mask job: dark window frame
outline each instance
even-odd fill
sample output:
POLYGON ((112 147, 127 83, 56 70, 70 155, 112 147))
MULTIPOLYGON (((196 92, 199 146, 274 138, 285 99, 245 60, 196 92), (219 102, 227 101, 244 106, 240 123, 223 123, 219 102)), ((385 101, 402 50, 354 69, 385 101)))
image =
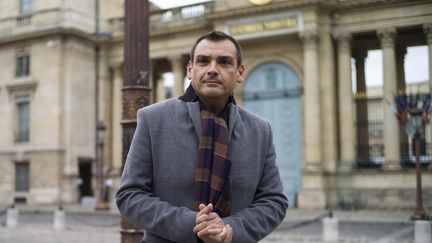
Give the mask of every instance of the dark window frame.
POLYGON ((20 14, 27 14, 32 12, 34 7, 34 0, 20 0, 20 7, 19 5, 20 14))
POLYGON ((24 95, 26 96, 19 96, 15 98, 16 106, 16 128, 15 141, 18 142, 28 142, 30 139, 30 99, 28 95, 24 95), (24 115, 23 112, 27 112, 24 115))
POLYGON ((28 192, 30 188, 30 165, 29 161, 20 161, 15 163, 15 191, 18 192, 28 192))
POLYGON ((16 65, 15 72, 15 77, 25 77, 30 75, 30 63, 31 59, 29 51, 25 50, 21 50, 17 52, 16 56, 15 65, 16 65))

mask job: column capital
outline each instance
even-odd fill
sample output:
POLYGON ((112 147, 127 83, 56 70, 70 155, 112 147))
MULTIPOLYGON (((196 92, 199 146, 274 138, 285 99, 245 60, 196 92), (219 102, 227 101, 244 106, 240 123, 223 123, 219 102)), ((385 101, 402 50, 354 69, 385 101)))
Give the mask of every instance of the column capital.
POLYGON ((365 49, 355 49, 357 50, 353 51, 352 55, 356 62, 356 63, 359 62, 364 63, 365 60, 368 54, 368 51, 365 49))
POLYGON ((384 28, 386 29, 381 29, 377 30, 377 34, 381 42, 382 48, 393 48, 394 46, 395 41, 394 40, 396 36, 397 33, 395 28, 384 28))
POLYGON ((423 30, 426 35, 427 41, 427 42, 430 46, 432 43, 432 23, 425 23, 427 24, 423 24, 423 30))
POLYGON ((345 51, 350 50, 351 46, 351 44, 352 36, 350 32, 341 32, 333 34, 334 38, 336 39, 338 43, 338 47, 339 51, 345 51))
POLYGON ((318 39, 318 35, 317 31, 313 30, 307 30, 309 31, 304 31, 299 33, 299 37, 301 38, 305 45, 316 44, 316 43, 318 39))
POLYGON ((123 61, 116 61, 114 62, 113 62, 110 64, 110 68, 113 70, 121 70, 123 67, 123 61))

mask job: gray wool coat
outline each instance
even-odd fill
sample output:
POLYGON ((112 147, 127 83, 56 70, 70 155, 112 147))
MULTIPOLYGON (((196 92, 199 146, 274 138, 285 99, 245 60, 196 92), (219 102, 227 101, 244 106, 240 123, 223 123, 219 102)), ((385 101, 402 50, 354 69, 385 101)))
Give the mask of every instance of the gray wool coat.
MULTIPOLYGON (((135 224, 147 231, 142 242, 198 242, 193 230, 196 213, 191 210, 194 194, 194 178, 195 166, 198 156, 199 137, 201 133, 201 123, 199 102, 186 102, 177 98, 173 98, 141 109, 137 113, 137 126, 127 158, 116 200, 119 211, 135 224)), ((283 220, 289 203, 284 195, 278 168, 275 162, 276 157, 270 126, 268 122, 238 106, 230 103, 229 128, 230 139, 229 148, 229 156, 232 162, 231 176, 232 180, 232 210, 230 216, 223 218, 224 222, 233 226, 233 243, 257 242, 273 231, 283 220)))

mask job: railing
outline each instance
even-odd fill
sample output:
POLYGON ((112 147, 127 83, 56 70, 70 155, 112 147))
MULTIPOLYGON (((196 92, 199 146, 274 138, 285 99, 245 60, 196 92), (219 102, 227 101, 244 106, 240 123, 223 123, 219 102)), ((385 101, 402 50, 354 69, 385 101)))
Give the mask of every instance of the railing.
MULTIPOLYGON (((158 11, 150 12, 150 29, 153 30, 174 27, 183 26, 194 23, 198 23, 200 19, 204 20, 206 14, 213 12, 214 6, 214 2, 207 2, 203 3, 170 9, 158 11)), ((118 18, 112 18, 108 20, 108 27, 107 31, 113 33, 114 36, 123 34, 124 22, 123 16, 118 18)))
MULTIPOLYGON (((355 125, 357 134, 357 141, 356 154, 357 166, 363 168, 376 168, 381 166, 385 163, 384 142, 384 105, 382 97, 370 97, 359 95, 355 97, 355 109, 357 120, 355 125)), ((415 166, 415 151, 413 139, 407 136, 402 125, 399 132, 400 142, 400 164, 405 167, 415 166)), ((420 161, 423 166, 428 166, 432 161, 432 144, 429 137, 426 132, 421 144, 421 154, 420 161)), ((430 130, 429 127, 426 131, 430 130)))

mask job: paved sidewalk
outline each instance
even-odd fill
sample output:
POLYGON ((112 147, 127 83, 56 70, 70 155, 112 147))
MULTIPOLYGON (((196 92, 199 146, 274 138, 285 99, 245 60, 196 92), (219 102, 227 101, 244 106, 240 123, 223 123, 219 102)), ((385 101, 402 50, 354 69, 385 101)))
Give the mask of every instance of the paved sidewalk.
MULTIPOLYGON (((0 207, 0 242, 22 242, 43 243, 60 242, 64 243, 83 242, 89 242, 120 243, 120 215, 115 208, 108 211, 96 211, 92 208, 75 205, 65 205, 64 209, 66 213, 66 228, 62 230, 53 230, 53 213, 57 206, 32 206, 18 205, 20 216, 18 228, 12 229, 5 227, 5 213, 0 207)), ((340 238, 339 242, 362 243, 412 243, 414 236, 414 223, 409 219, 413 211, 401 210, 390 210, 386 211, 378 210, 334 210, 333 217, 339 219, 339 232, 340 238)), ((282 224, 271 234, 260 242, 265 243, 275 243, 322 242, 322 219, 328 216, 329 211, 321 210, 289 209, 286 217, 282 224)))

